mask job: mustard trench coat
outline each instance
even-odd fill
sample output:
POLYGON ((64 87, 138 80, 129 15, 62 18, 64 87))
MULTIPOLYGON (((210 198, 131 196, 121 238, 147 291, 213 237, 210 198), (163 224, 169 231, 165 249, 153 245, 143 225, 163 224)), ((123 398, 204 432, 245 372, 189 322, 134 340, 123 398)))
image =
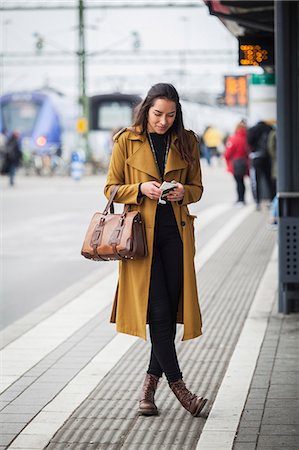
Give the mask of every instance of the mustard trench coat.
MULTIPOLYGON (((115 323, 117 331, 146 339, 146 328, 153 248, 156 209, 157 201, 144 196, 140 198, 138 194, 140 183, 151 181, 160 181, 159 173, 146 135, 140 135, 129 129, 123 129, 114 138, 114 144, 104 193, 108 199, 113 185, 121 185, 114 200, 118 203, 130 204, 132 209, 140 212, 145 224, 148 249, 148 255, 145 259, 124 261, 119 261, 119 278, 110 321, 115 323)), ((195 162, 191 167, 181 157, 176 147, 176 137, 172 137, 164 177, 166 181, 176 180, 184 185, 185 193, 182 202, 172 202, 173 209, 183 244, 183 287, 177 315, 177 323, 184 323, 184 331, 182 340, 191 339, 201 335, 201 318, 194 265, 195 246, 194 233, 194 220, 196 216, 190 215, 187 205, 196 202, 201 198, 203 190, 198 145, 197 139, 192 131, 186 131, 188 138, 192 143, 195 162)))

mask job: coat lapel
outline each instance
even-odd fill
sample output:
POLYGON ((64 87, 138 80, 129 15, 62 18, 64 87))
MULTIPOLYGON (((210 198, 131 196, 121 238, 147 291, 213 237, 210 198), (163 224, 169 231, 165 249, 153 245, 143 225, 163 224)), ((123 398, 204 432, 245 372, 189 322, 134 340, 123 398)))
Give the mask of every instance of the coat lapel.
POLYGON ((180 154, 176 147, 176 146, 173 140, 170 147, 170 148, 164 175, 165 175, 170 172, 180 170, 185 168, 188 166, 187 162, 182 159, 180 154))
POLYGON ((155 179, 160 180, 159 172, 154 159, 150 145, 147 139, 141 140, 135 145, 138 146, 137 150, 126 160, 127 164, 136 169, 149 175, 155 179))
MULTIPOLYGON (((154 159, 150 145, 147 139, 143 136, 136 136, 136 135, 129 138, 137 142, 133 146, 138 146, 136 150, 127 160, 127 164, 142 172, 146 173, 155 179, 160 180, 159 172, 154 159)), ((175 142, 177 137, 174 137, 171 142, 166 166, 164 176, 170 172, 171 172, 186 168, 188 166, 187 162, 182 159, 179 152, 176 147, 175 142)))

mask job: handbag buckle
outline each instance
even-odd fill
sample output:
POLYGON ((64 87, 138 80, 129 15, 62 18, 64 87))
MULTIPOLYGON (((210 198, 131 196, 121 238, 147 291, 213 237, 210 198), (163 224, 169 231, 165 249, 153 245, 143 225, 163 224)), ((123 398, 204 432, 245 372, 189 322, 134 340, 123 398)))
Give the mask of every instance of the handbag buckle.
POLYGON ((119 243, 123 228, 124 227, 120 226, 114 229, 111 235, 109 242, 110 245, 117 244, 119 243))
POLYGON ((97 246, 100 241, 103 230, 103 226, 105 221, 105 219, 101 218, 100 222, 97 224, 94 230, 91 241, 91 246, 97 246))

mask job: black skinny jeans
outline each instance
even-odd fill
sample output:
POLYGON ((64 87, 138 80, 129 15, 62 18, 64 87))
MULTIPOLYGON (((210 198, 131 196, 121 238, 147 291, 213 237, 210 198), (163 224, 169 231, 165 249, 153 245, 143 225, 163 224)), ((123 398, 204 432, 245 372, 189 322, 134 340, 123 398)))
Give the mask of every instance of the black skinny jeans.
POLYGON ((238 199, 237 201, 240 202, 244 202, 245 198, 245 190, 244 177, 241 175, 234 175, 234 176, 236 183, 238 199))
POLYGON ((164 371, 168 382, 172 382, 176 381, 182 377, 177 357, 175 345, 176 325, 176 317, 182 288, 183 266, 183 246, 171 205, 158 206, 156 218, 154 246, 151 274, 148 311, 150 334, 152 346, 148 373, 160 377, 164 371))

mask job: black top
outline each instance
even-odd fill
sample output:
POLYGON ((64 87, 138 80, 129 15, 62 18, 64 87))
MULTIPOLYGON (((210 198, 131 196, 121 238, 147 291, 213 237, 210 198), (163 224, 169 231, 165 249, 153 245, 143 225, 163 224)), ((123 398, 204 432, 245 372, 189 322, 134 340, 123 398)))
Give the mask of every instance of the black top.
POLYGON ((164 175, 165 159, 166 150, 168 137, 169 137, 167 133, 163 135, 155 133, 150 133, 150 136, 153 144, 157 162, 161 178, 163 179, 164 175))
MULTIPOLYGON (((152 141, 160 174, 162 181, 164 177, 165 161, 166 150, 167 146, 167 142, 169 138, 169 134, 167 133, 163 135, 155 133, 150 133, 150 137, 152 141)), ((158 203, 158 206, 156 214, 156 225, 161 226, 177 226, 173 210, 171 203, 166 200, 166 204, 162 205, 158 203)))

